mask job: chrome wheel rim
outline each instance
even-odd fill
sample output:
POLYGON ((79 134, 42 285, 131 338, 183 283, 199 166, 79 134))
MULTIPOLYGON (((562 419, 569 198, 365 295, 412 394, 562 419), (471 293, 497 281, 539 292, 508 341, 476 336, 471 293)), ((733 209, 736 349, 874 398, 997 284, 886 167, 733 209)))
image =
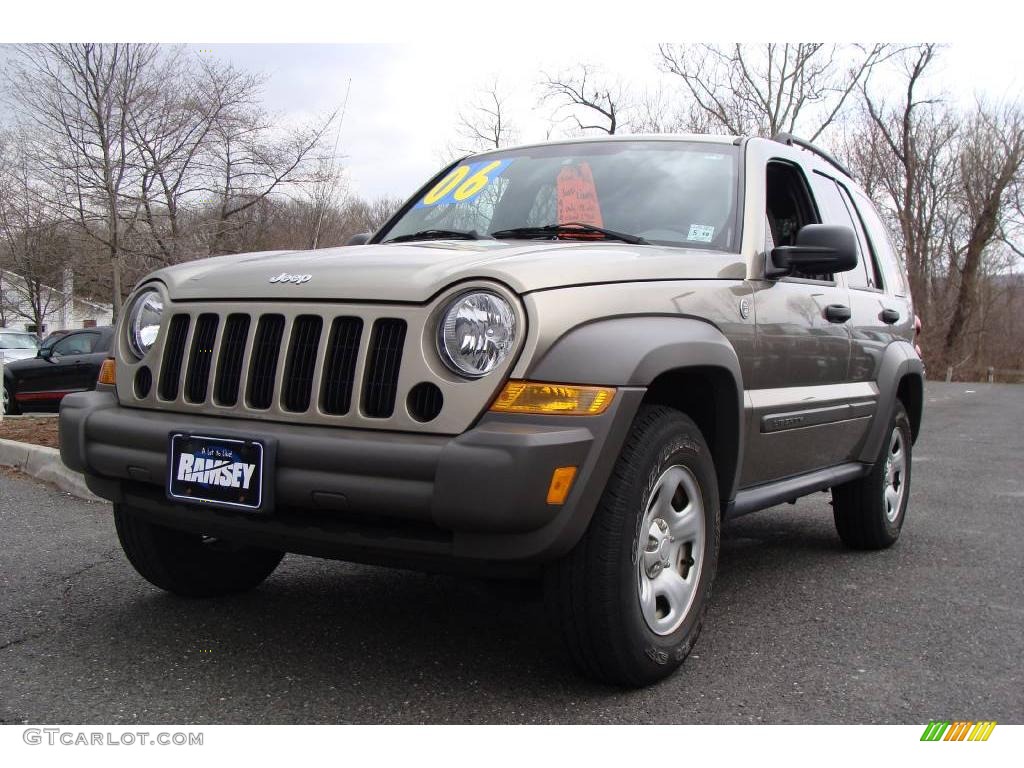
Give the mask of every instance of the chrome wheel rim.
POLYGON ((645 622, 656 635, 668 635, 677 630, 688 614, 694 602, 703 564, 705 533, 705 509, 700 487, 693 473, 683 465, 674 465, 663 472, 652 489, 642 521, 636 558, 639 602, 645 622))
POLYGON ((884 500, 886 516, 890 522, 894 522, 899 515, 906 489, 906 471, 907 463, 906 452, 902 433, 898 427, 893 430, 889 443, 885 467, 884 500))

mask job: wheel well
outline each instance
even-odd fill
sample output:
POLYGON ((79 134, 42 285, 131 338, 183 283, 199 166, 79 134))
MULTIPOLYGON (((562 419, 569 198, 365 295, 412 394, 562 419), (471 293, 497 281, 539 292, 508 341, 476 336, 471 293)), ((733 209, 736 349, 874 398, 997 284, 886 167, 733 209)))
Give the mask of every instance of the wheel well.
POLYGON ((686 414, 696 423, 709 447, 714 461, 719 487, 719 495, 723 505, 732 499, 736 490, 734 486, 740 446, 740 399, 736 383, 731 373, 725 369, 710 366, 678 369, 662 373, 651 383, 645 396, 644 402, 670 406, 686 414))
POLYGON ((913 440, 917 439, 922 418, 923 402, 923 381, 918 375, 908 374, 901 378, 897 391, 897 397, 902 403, 908 414, 913 440))

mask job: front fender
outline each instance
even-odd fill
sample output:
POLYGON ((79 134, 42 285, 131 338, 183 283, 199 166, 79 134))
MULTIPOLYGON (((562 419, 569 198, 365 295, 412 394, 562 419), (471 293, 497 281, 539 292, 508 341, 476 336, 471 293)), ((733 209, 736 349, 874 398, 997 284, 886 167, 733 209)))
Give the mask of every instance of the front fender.
POLYGON ((677 407, 692 406, 694 398, 682 389, 695 380, 690 374, 700 374, 700 381, 713 388, 712 413, 689 413, 700 423, 713 423, 713 434, 706 434, 719 474, 720 497, 724 504, 733 498, 738 484, 744 441, 743 384, 740 364, 734 347, 723 333, 709 323, 687 317, 658 315, 626 317, 597 321, 573 328, 556 341, 543 356, 527 369, 527 377, 532 380, 626 387, 643 387, 670 382, 668 402, 677 407))
POLYGON ((661 374, 674 369, 707 366, 725 369, 736 382, 738 391, 742 393, 742 375, 736 352, 726 337, 711 324, 691 318, 672 316, 637 316, 596 321, 572 329, 555 342, 540 359, 532 363, 528 373, 530 380, 599 384, 609 386, 648 386, 661 374))

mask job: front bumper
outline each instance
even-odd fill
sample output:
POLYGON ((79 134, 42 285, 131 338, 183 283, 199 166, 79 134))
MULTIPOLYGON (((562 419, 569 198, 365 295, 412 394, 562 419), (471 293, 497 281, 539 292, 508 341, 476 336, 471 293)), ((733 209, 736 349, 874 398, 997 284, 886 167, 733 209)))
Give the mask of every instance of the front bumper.
POLYGON ((127 506, 158 523, 233 540, 300 553, 401 566, 449 569, 457 565, 531 564, 557 557, 571 549, 587 527, 644 392, 638 388, 620 389, 610 409, 598 417, 528 417, 489 413, 472 429, 456 437, 297 425, 171 413, 122 407, 112 391, 79 392, 63 399, 60 418, 61 456, 67 467, 85 474, 87 484, 97 495, 127 506), (275 465, 267 469, 275 506, 267 515, 228 511, 170 502, 165 493, 168 434, 180 430, 232 437, 272 439, 276 445, 275 465), (561 507, 545 503, 552 470, 568 464, 580 467, 572 491, 561 507))

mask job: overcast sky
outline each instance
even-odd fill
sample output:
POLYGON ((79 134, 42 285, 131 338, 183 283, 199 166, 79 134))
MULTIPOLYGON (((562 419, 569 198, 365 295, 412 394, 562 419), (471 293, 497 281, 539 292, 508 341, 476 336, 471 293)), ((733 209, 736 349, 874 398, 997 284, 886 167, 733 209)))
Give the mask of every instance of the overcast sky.
MULTIPOLYGON (((295 121, 341 106, 349 79, 351 88, 339 144, 355 191, 368 196, 388 194, 406 197, 441 166, 441 151, 452 136, 458 110, 480 85, 497 75, 504 90, 512 91, 514 112, 528 116, 522 131, 523 141, 542 140, 550 108, 537 105, 535 86, 541 70, 553 72, 579 62, 593 62, 638 87, 654 85, 661 79, 668 88, 674 87, 670 76, 660 75, 656 63, 656 46, 650 43, 552 45, 550 40, 540 41, 531 47, 520 40, 513 48, 492 41, 475 46, 352 44, 235 45, 199 44, 193 46, 250 69, 264 71, 270 76, 265 95, 268 107, 295 121)), ((1020 47, 988 46, 978 43, 957 43, 945 49, 932 81, 956 98, 969 100, 976 91, 998 98, 1019 96, 1024 85, 1024 52, 1020 47)))
MULTIPOLYGON (((476 35, 455 35, 457 44, 434 35, 431 44, 231 44, 199 43, 187 46, 200 55, 211 55, 268 75, 264 103, 286 122, 296 122, 329 113, 343 104, 349 81, 351 88, 338 144, 354 191, 370 198, 386 194, 406 198, 441 167, 446 144, 453 139, 458 113, 484 84, 497 77, 519 128, 521 142, 544 140, 553 106, 537 104, 537 83, 543 70, 553 74, 582 62, 595 65, 637 91, 662 86, 667 94, 680 87, 672 76, 658 72, 656 43, 597 40, 583 34, 558 39, 507 34, 483 28, 476 35)), ((962 41, 946 47, 931 77, 932 84, 957 99, 970 100, 977 91, 994 98, 1020 98, 1024 90, 1024 46, 962 41)))

